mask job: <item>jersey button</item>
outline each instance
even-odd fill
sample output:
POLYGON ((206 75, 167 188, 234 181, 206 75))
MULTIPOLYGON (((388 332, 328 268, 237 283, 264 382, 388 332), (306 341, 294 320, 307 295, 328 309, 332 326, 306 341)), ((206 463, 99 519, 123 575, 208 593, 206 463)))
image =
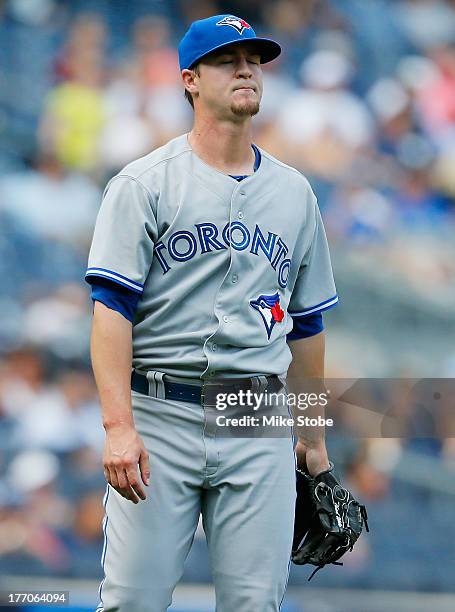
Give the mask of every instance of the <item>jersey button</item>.
POLYGON ((212 346, 212 351, 216 351, 218 348, 217 344, 215 343, 213 343, 212 346))
POLYGON ((242 211, 239 211, 238 213, 238 217, 239 219, 243 219, 244 217, 244 215, 242 211))
POLYGON ((230 319, 228 319, 230 318, 226 315, 223 316, 223 321, 226 323, 228 323, 230 319))
POLYGON ((237 274, 233 274, 232 277, 232 283, 237 283, 238 279, 238 275, 237 274))

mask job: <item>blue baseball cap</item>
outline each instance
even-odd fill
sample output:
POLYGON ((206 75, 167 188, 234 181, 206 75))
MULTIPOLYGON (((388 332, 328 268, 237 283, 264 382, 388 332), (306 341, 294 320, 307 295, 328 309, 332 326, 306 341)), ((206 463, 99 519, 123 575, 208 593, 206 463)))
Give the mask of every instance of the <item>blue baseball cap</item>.
POLYGON ((181 41, 178 48, 180 68, 181 70, 190 68, 203 57, 215 50, 234 43, 239 43, 247 41, 253 41, 261 58, 261 63, 267 63, 278 57, 282 50, 278 43, 270 39, 257 37, 255 31, 244 19, 227 14, 219 15, 193 22, 181 41))

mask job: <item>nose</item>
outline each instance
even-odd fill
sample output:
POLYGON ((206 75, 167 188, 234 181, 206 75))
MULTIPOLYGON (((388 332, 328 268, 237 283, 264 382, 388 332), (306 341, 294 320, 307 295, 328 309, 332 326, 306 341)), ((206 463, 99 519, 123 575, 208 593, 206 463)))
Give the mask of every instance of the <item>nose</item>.
POLYGON ((245 56, 240 56, 237 58, 236 67, 236 71, 237 75, 242 77, 245 78, 250 78, 252 75, 252 71, 250 66, 245 56))

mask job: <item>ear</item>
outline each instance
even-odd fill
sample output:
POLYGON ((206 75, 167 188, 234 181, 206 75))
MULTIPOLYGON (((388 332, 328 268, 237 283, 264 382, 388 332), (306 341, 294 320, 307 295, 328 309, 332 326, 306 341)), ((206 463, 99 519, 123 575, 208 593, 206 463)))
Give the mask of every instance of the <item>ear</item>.
POLYGON ((198 77, 197 73, 193 70, 188 69, 184 69, 181 74, 184 86, 187 91, 192 94, 198 93, 197 81, 198 77))

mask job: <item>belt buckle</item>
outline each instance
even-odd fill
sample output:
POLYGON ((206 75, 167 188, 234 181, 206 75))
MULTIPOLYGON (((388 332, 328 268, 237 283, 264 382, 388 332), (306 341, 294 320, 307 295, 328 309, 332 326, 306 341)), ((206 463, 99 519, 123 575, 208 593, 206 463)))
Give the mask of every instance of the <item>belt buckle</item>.
POLYGON ((205 381, 203 381, 202 384, 200 398, 200 403, 202 407, 204 407, 205 397, 205 381))
POLYGON ((207 400, 211 399, 207 397, 209 388, 214 388, 220 385, 211 381, 203 381, 201 389, 201 404, 203 407, 208 406, 213 406, 216 404, 206 404, 206 400, 207 400))

